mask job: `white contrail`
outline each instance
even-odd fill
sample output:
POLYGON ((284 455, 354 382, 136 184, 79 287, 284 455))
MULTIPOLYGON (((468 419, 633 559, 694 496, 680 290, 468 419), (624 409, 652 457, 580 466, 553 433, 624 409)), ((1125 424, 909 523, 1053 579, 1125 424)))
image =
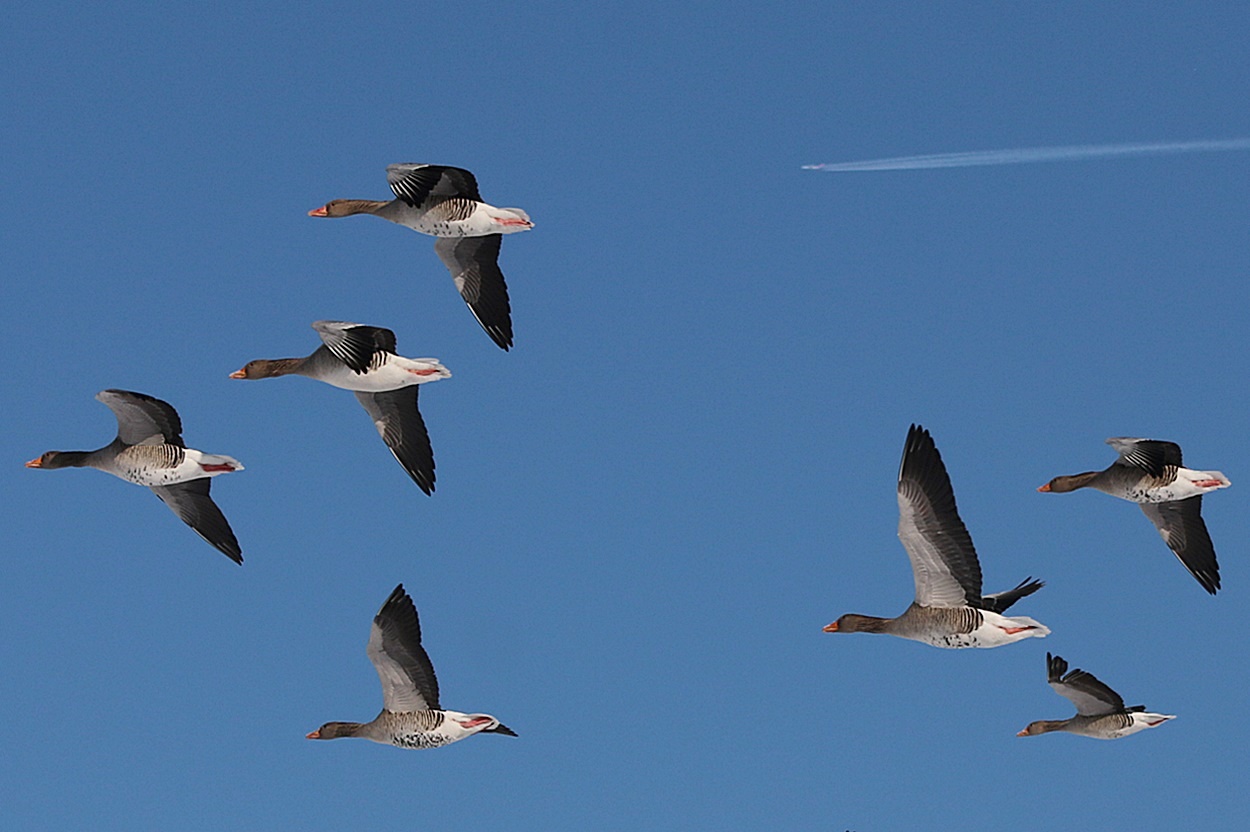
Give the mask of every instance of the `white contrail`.
POLYGON ((803 169, 836 172, 902 170, 1036 163, 1136 155, 1250 150, 1250 138, 1159 143, 1139 143, 1022 148, 933 154, 851 162, 805 165, 803 169))

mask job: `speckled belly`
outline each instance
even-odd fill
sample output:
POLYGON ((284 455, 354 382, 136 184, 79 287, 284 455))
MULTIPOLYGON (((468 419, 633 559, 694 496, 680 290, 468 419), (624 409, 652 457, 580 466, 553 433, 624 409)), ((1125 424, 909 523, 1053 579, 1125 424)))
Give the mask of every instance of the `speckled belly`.
POLYGON ((434 733, 418 732, 399 734, 395 735, 393 744, 399 747, 411 749, 424 749, 440 747, 453 742, 454 738, 442 734, 434 733))

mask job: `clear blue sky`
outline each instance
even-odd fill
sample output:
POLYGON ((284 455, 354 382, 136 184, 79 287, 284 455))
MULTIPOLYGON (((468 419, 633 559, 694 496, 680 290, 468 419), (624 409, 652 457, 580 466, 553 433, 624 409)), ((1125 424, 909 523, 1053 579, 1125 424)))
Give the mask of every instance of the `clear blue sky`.
POLYGON ((760 3, 291 4, 281 11, 228 2, 199 6, 12 4, 3 14, 4 329, 9 343, 5 389, 0 822, 7 829, 985 830, 1244 829, 1250 824, 1244 703, 1250 684, 1243 621, 1250 595, 1247 388, 1250 152, 929 171, 829 175, 801 165, 965 150, 1250 137, 1250 18, 1236 4, 760 3), (820 627, 847 611, 893 616, 912 598, 912 577, 895 533, 897 460, 910 422, 933 431, 993 591, 1035 574, 1049 585, 1016 608, 1048 624, 1052 636, 989 651, 942 651, 886 637, 823 635, 820 627), (513 353, 498 351, 472 320, 426 238, 374 219, 312 220, 304 214, 332 197, 388 198, 384 166, 407 160, 469 167, 492 203, 525 208, 537 225, 502 246, 517 332, 513 353), (106 387, 140 390, 176 405, 190 446, 237 457, 248 467, 213 484, 247 558, 238 568, 193 535, 149 493, 94 471, 28 472, 21 463, 48 449, 98 448, 114 436, 114 418, 92 396, 106 387), (351 394, 301 378, 239 383, 226 377, 249 359, 310 353, 323 317, 391 327, 404 355, 439 357, 455 374, 421 393, 438 463, 438 493, 424 497, 389 455, 351 394), (302 738, 327 719, 371 719, 382 697, 364 650, 370 618, 398 581, 414 595, 447 707, 497 714, 520 738, 481 736, 432 753, 302 738), (1037 495, 1049 477, 1108 465, 1111 435, 1175 439, 1195 467, 1222 469, 1235 484, 1204 505, 1226 587, 1212 599, 1182 569, 1135 506, 1098 494, 1037 495), (1073 712, 1044 682, 1047 649, 1177 721, 1120 742, 1014 735, 1029 721, 1073 712))

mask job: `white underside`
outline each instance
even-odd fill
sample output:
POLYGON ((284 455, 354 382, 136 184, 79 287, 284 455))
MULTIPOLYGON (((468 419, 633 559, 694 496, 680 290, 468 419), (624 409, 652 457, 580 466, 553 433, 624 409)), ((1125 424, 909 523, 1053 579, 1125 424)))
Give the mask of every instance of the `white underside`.
POLYGON ((992 648, 1016 642, 1028 638, 1047 636, 1051 631, 1039 622, 1029 617, 1005 617, 996 613, 982 610, 983 620, 981 625, 970 633, 948 635, 917 639, 938 647, 955 649, 971 647, 976 648, 992 648), (1011 634, 1006 630, 1019 630, 1011 634))
POLYGON ((244 466, 232 457, 222 455, 208 454, 192 449, 185 449, 185 460, 177 467, 156 469, 150 468, 125 470, 121 472, 111 472, 130 482, 147 487, 171 485, 198 479, 215 477, 220 474, 243 470, 244 466), (204 465, 218 466, 223 465, 230 465, 232 470, 204 470, 204 465))
POLYGON ((528 216, 518 209, 502 209, 483 203, 478 203, 473 213, 464 220, 452 221, 433 221, 428 211, 407 226, 416 231, 436 237, 469 237, 516 233, 530 229, 531 225, 525 224, 505 224, 497 221, 497 217, 523 219, 528 220, 528 216))
POLYGON ((1099 739, 1116 739, 1128 736, 1150 728, 1157 727, 1167 720, 1174 719, 1176 715, 1169 715, 1141 712, 1131 713, 1132 724, 1125 728, 1112 731, 1105 734, 1085 734, 1099 739))
POLYGON ((382 367, 360 374, 356 373, 344 365, 338 365, 333 373, 319 378, 324 382, 343 389, 361 392, 386 392, 451 377, 451 372, 435 358, 423 358, 415 359, 392 355, 382 367))
POLYGON ((462 725, 460 721, 470 721, 479 716, 444 710, 445 719, 437 728, 427 731, 398 732, 394 739, 389 742, 386 738, 368 737, 374 741, 403 748, 436 748, 462 740, 498 723, 494 721, 487 721, 469 728, 462 725))
POLYGON ((1125 498, 1140 503, 1158 503, 1182 500, 1231 486, 1231 483, 1223 473, 1218 471, 1202 471, 1178 468, 1175 482, 1168 485, 1145 490, 1132 490, 1125 498), (1218 481, 1216 485, 1196 485, 1194 481, 1213 481, 1218 481))

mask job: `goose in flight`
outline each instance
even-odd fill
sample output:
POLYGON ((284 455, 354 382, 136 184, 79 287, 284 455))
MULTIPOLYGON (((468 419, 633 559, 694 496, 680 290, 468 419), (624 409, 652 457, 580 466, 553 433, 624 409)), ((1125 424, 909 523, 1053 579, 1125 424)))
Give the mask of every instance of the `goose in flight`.
POLYGON ((1207 527, 1201 516, 1202 494, 1232 485, 1220 471, 1199 471, 1182 467, 1182 449, 1175 442, 1114 436, 1105 441, 1119 453, 1117 460, 1104 470, 1057 477, 1036 489, 1041 492, 1064 493, 1087 487, 1139 504, 1174 554, 1206 591, 1214 595, 1221 587, 1217 557, 1207 527))
POLYGON ((533 224, 526 212, 518 208, 499 208, 482 201, 474 175, 464 168, 416 163, 402 163, 387 166, 387 178, 396 199, 388 201, 353 199, 336 199, 308 212, 311 217, 337 218, 359 214, 371 214, 422 233, 437 237, 435 252, 450 272, 457 289, 479 323, 495 343, 507 352, 514 343, 508 292, 498 261, 502 236, 532 229, 533 224))
POLYGON ((377 717, 368 723, 330 722, 307 734, 305 738, 325 740, 346 737, 360 737, 384 744, 413 749, 437 748, 482 732, 518 736, 492 715, 440 709, 439 687, 431 661, 421 643, 421 634, 416 607, 401 583, 393 591, 374 618, 366 651, 380 678, 383 695, 383 709, 377 717))
POLYGON ((135 484, 149 487, 177 516, 205 540, 235 562, 242 564, 241 548, 225 517, 210 496, 210 478, 226 473, 243 470, 243 465, 232 457, 205 453, 185 447, 180 418, 175 409, 165 401, 138 392, 110 389, 99 392, 96 398, 112 410, 118 422, 118 435, 108 446, 92 451, 49 451, 25 464, 27 468, 52 469, 71 467, 90 467, 106 472, 135 484))
POLYGON ((892 619, 847 613, 823 629, 829 633, 865 632, 890 634, 944 648, 997 647, 1027 638, 1047 636, 1049 629, 1032 618, 1002 616, 1011 605, 1041 588, 1044 582, 1027 578, 1011 590, 983 596, 981 567, 969 533, 959 516, 949 476, 928 430, 913 424, 908 433, 898 476, 899 537, 911 561, 916 589, 915 600, 902 614, 892 619))

